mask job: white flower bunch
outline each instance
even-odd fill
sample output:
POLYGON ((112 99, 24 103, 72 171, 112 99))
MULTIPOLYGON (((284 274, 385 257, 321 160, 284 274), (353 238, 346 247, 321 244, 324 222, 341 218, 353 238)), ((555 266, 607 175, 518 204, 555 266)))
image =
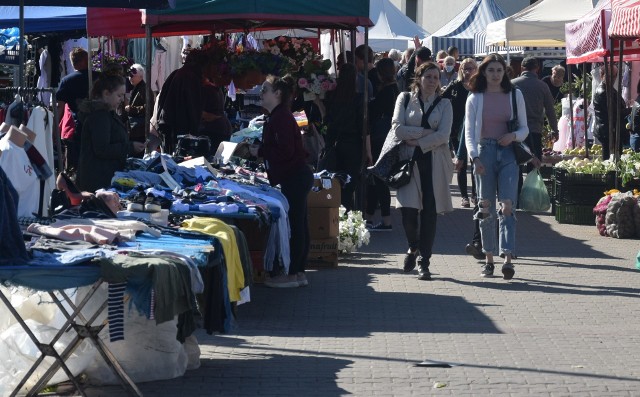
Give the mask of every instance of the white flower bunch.
POLYGON ((364 245, 368 244, 370 240, 370 236, 369 232, 366 228, 366 224, 360 211, 351 211, 347 213, 345 208, 342 205, 339 209, 339 236, 338 249, 340 253, 350 253, 364 245))

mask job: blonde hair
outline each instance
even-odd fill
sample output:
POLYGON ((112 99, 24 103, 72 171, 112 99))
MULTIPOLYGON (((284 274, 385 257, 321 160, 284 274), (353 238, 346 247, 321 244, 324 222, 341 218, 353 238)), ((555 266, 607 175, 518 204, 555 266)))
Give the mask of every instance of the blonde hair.
POLYGON ((477 70, 478 65, 476 61, 472 58, 465 58, 465 59, 461 61, 458 72, 458 80, 460 81, 464 81, 464 66, 467 64, 471 64, 475 65, 477 70))

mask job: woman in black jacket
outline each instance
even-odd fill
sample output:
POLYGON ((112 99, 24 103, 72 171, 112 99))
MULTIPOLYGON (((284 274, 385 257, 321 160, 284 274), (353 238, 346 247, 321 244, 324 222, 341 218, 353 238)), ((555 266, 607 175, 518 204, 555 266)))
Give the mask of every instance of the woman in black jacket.
MULTIPOLYGON (((395 77, 395 62, 389 58, 383 58, 376 63, 376 69, 381 82, 376 97, 369 105, 371 125, 370 141, 373 164, 375 163, 380 154, 384 142, 390 130, 396 99, 400 92, 395 77)), ((368 226, 371 231, 392 231, 390 211, 391 197, 389 188, 380 178, 373 178, 373 184, 367 184, 367 199, 365 217, 368 226), (382 221, 374 226, 373 217, 379 203, 382 221)))
POLYGON ((360 180, 362 167, 363 151, 363 103, 362 94, 356 94, 356 74, 355 67, 351 64, 343 64, 339 72, 336 90, 332 91, 327 99, 327 112, 326 116, 327 128, 326 148, 334 147, 336 154, 336 167, 334 171, 347 173, 350 177, 350 181, 343 186, 341 198, 342 204, 348 212, 354 208, 355 196, 355 190, 360 180))
MULTIPOLYGON (((453 120, 450 139, 450 146, 453 151, 457 151, 461 141, 465 140, 461 137, 465 114, 465 106, 469 90, 469 81, 471 77, 477 70, 477 63, 471 58, 466 58, 461 62, 457 80, 446 87, 442 96, 451 100, 453 111, 453 120)), ((469 208, 470 204, 467 188, 467 173, 468 159, 465 151, 464 156, 456 158, 455 169, 457 173, 457 182, 462 198, 461 203, 462 207, 469 208)), ((474 179, 472 177, 472 196, 474 203, 476 195, 474 179)))
POLYGON ((79 117, 83 125, 79 163, 76 183, 79 188, 84 191, 94 192, 101 188, 108 188, 111 184, 111 180, 115 172, 123 170, 125 166, 127 155, 142 152, 145 144, 141 142, 130 142, 126 126, 116 114, 115 110, 123 102, 125 93, 125 81, 122 75, 122 67, 117 66, 106 67, 100 78, 94 83, 91 93, 91 98, 80 104, 79 117))

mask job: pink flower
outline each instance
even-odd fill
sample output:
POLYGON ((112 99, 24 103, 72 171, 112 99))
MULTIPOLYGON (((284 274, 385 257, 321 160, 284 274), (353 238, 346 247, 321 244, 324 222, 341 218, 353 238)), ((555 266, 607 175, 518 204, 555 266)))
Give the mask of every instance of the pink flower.
POLYGON ((323 91, 329 91, 331 86, 331 83, 327 80, 325 80, 321 82, 321 87, 323 91))
POLYGON ((318 75, 317 77, 320 82, 322 82, 326 80, 326 76, 322 75, 318 75))
POLYGON ((300 78, 298 81, 298 83, 299 87, 303 88, 307 88, 308 87, 308 83, 307 79, 303 78, 300 78))

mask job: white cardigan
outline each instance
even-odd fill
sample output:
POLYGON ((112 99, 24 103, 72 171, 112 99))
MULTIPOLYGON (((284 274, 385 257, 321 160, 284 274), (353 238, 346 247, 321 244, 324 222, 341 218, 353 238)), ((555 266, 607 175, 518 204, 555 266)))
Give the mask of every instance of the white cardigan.
MULTIPOLYGON (((481 139, 483 106, 483 93, 471 93, 468 97, 466 102, 465 119, 465 142, 469 158, 473 158, 478 157, 478 146, 481 139)), ((523 95, 519 89, 514 88, 516 93, 516 101, 518 109, 517 117, 519 124, 519 129, 515 131, 516 137, 516 141, 521 142, 525 140, 529 133, 527 122, 525 103, 523 95)), ((513 105, 511 99, 511 94, 509 93, 509 100, 511 108, 511 112, 513 115, 513 105)))

